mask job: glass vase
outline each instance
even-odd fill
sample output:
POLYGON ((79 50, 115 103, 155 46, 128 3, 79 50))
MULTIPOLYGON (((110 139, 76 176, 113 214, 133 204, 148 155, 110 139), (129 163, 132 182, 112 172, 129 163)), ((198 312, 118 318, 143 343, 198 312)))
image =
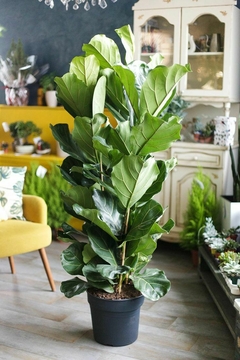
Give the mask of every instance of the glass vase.
POLYGON ((24 87, 14 88, 6 87, 5 90, 5 96, 6 104, 12 106, 24 106, 28 105, 29 97, 29 92, 28 88, 24 87))

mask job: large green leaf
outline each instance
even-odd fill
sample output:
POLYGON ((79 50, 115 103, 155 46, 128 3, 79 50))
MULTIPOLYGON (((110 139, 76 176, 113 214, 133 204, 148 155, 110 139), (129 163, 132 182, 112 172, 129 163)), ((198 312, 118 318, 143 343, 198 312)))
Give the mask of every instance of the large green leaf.
POLYGON ((90 285, 85 281, 77 277, 74 278, 70 280, 64 281, 61 283, 60 290, 67 298, 71 298, 72 297, 80 294, 86 291, 92 285, 90 285))
POLYGON ((86 163, 88 161, 93 163, 97 162, 95 150, 93 146, 93 136, 98 133, 101 127, 105 123, 106 119, 105 115, 97 114, 93 120, 86 117, 76 117, 74 121, 74 128, 72 132, 72 136, 73 140, 78 146, 81 150, 82 154, 83 152, 86 163))
POLYGON ((112 115, 117 119, 120 113, 121 114, 122 114, 126 121, 128 114, 129 116, 129 111, 126 106, 126 101, 125 97, 121 80, 119 78, 113 69, 105 69, 102 71, 102 75, 106 76, 107 81, 106 88, 107 96, 106 101, 106 105, 112 113, 113 107, 116 111, 117 112, 112 115))
POLYGON ((126 266, 119 266, 105 265, 98 264, 97 266, 97 270, 105 279, 116 280, 120 274, 121 275, 128 274, 130 271, 130 267, 126 266))
POLYGON ((79 80, 75 74, 66 73, 62 78, 58 77, 54 79, 58 86, 57 91, 57 95, 59 100, 68 112, 74 117, 79 116, 83 116, 92 117, 92 98, 94 87, 92 86, 87 86, 83 81, 79 80))
POLYGON ((77 204, 83 207, 83 208, 94 209, 95 207, 94 203, 92 199, 92 190, 84 186, 78 185, 73 187, 72 187, 65 192, 62 196, 63 198, 65 203, 72 207, 75 204, 77 204))
POLYGON ((94 251, 98 256, 109 264, 113 266, 117 266, 118 264, 118 252, 117 247, 118 245, 116 241, 111 238, 113 237, 111 237, 99 228, 93 225, 92 226, 88 226, 86 230, 89 238, 89 241, 94 251))
POLYGON ((106 88, 106 78, 103 76, 99 78, 99 79, 94 90, 92 102, 92 110, 93 116, 96 114, 105 112, 104 111, 105 106, 106 88))
POLYGON ((143 83, 145 82, 148 74, 150 70, 149 66, 146 63, 139 60, 136 60, 129 64, 128 63, 128 68, 133 72, 135 79, 135 86, 137 90, 139 95, 141 91, 143 83))
POLYGON ((135 46, 134 37, 130 26, 129 25, 125 25, 125 26, 115 30, 118 35, 121 39, 123 45, 125 49, 125 58, 126 64, 127 64, 133 61, 134 57, 135 50, 135 46))
POLYGON ((83 162, 85 161, 85 156, 81 150, 81 148, 73 141, 72 136, 69 131, 69 129, 68 124, 59 123, 59 124, 54 125, 50 125, 51 130, 53 135, 55 139, 59 142, 61 149, 70 155, 74 158, 79 160, 83 162))
POLYGON ((86 53, 87 57, 89 55, 95 55, 99 61, 101 68, 111 68, 113 65, 121 62, 121 58, 119 50, 115 42, 111 39, 102 34, 93 37, 89 43, 83 45, 82 50, 86 53))
POLYGON ((82 273, 82 269, 84 265, 84 263, 82 253, 83 249, 85 245, 84 243, 74 242, 74 243, 70 245, 67 249, 63 250, 61 254, 61 263, 65 271, 72 275, 83 275, 82 273))
POLYGON ((147 113, 145 115, 144 121, 140 124, 132 128, 132 141, 134 141, 133 150, 135 154, 146 155, 150 153, 162 151, 168 149, 171 145, 171 143, 175 141, 180 139, 180 134, 181 128, 180 119, 175 116, 170 117, 167 115, 161 119, 154 117, 147 113))
POLYGON ((83 271, 84 275, 88 281, 88 284, 91 284, 91 287, 101 289, 109 293, 113 293, 114 291, 114 287, 111 285, 115 283, 110 279, 107 279, 103 277, 101 273, 97 267, 98 266, 93 264, 89 264, 85 266, 84 267, 83 271))
POLYGON ((147 112, 154 116, 158 116, 167 104, 169 99, 172 95, 172 93, 179 81, 184 75, 190 71, 189 65, 184 66, 176 64, 169 67, 159 66, 151 70, 148 75, 145 83, 143 84, 142 89, 140 96, 140 112, 142 116, 146 112, 147 112))
POLYGON ((131 135, 131 129, 130 125, 128 121, 123 122, 119 123, 115 129, 110 129, 107 140, 109 144, 111 144, 113 148, 124 154, 128 155, 132 152, 131 135))
POLYGON ((138 98, 138 93, 135 84, 135 77, 131 70, 127 68, 120 65, 117 65, 113 67, 115 71, 118 75, 123 85, 127 95, 132 107, 136 117, 139 117, 138 98))
POLYGON ((168 162, 169 161, 157 160, 156 158, 156 163, 159 169, 159 174, 157 178, 148 189, 143 196, 140 201, 142 202, 146 202, 151 199, 154 195, 160 192, 162 188, 162 185, 167 176, 169 171, 170 171, 170 167, 167 166, 168 162))
POLYGON ((88 187, 89 187, 94 184, 93 183, 92 181, 88 181, 84 176, 79 175, 79 172, 77 173, 71 170, 73 167, 78 168, 83 168, 83 163, 77 159, 75 159, 71 156, 67 156, 63 161, 61 167, 60 165, 60 170, 62 175, 70 184, 74 186, 77 185, 84 185, 88 187))
POLYGON ((106 223, 114 234, 117 236, 121 236, 125 215, 125 214, 121 208, 120 208, 118 199, 114 196, 106 191, 102 191, 94 190, 93 193, 93 199, 95 206, 99 211, 99 215, 102 221, 106 223))
POLYGON ((74 73, 77 77, 78 79, 82 81, 88 86, 93 85, 95 86, 97 82, 99 73, 100 66, 98 61, 94 55, 91 55, 86 57, 80 56, 74 57, 70 64, 70 73, 74 73))
POLYGON ((138 208, 136 210, 134 214, 132 222, 126 238, 127 241, 132 240, 136 240, 142 237, 147 234, 150 230, 153 224, 162 216, 163 212, 162 206, 157 202, 154 200, 149 200, 145 205, 138 208))
POLYGON ((154 159, 150 158, 144 161, 142 159, 140 156, 132 155, 125 155, 119 163, 113 167, 112 175, 111 176, 113 185, 120 200, 125 208, 130 208, 143 196, 145 192, 157 178, 159 171, 154 159))
POLYGON ((141 259, 144 257, 148 257, 148 256, 153 254, 157 247, 157 243, 149 234, 145 234, 147 235, 141 237, 134 241, 131 241, 127 243, 127 249, 126 256, 128 257, 133 255, 134 254, 140 254, 141 259))
POLYGON ((135 288, 139 290, 146 298, 153 301, 157 301, 158 300, 162 297, 170 290, 170 286, 171 286, 170 282, 163 271, 156 269, 145 269, 144 273, 138 274, 134 274, 130 276, 133 282, 135 288))
POLYGON ((92 142, 92 120, 86 117, 76 117, 74 121, 74 128, 72 132, 72 136, 73 140, 80 148, 81 145, 81 151, 84 153, 85 161, 96 162, 96 155, 92 142))
POLYGON ((87 208, 85 209, 77 204, 75 204, 74 203, 73 208, 76 214, 80 215, 84 218, 87 219, 100 228, 98 229, 101 229, 108 234, 116 241, 118 240, 116 236, 115 236, 110 228, 105 222, 100 219, 99 215, 100 215, 99 211, 95 209, 91 209, 87 208))

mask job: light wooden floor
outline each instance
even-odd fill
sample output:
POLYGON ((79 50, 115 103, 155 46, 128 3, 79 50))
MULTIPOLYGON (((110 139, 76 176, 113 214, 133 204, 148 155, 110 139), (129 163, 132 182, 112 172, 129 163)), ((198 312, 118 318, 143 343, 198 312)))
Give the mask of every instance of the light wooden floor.
POLYGON ((7 259, 0 259, 0 359, 7 360, 19 359, 24 360, 44 360, 48 359, 67 360, 131 360, 135 359, 144 360, 159 360, 234 359, 234 341, 210 296, 199 278, 196 270, 192 265, 189 254, 180 250, 178 245, 161 242, 152 262, 151 266, 159 265, 166 273, 172 283, 172 288, 168 294, 158 302, 145 301, 142 307, 138 340, 134 344, 124 347, 106 347, 94 342, 91 327, 91 321, 88 304, 86 300, 86 293, 71 299, 65 298, 59 290, 60 282, 70 277, 61 267, 59 257, 66 244, 54 241, 47 251, 57 289, 56 293, 51 292, 37 252, 15 257, 17 274, 11 276, 7 259))

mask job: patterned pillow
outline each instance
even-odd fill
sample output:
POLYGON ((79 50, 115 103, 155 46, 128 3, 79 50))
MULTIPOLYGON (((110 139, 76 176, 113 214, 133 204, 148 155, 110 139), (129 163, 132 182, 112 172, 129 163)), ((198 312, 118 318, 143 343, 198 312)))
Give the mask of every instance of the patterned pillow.
POLYGON ((26 220, 23 216, 22 199, 22 193, 24 182, 25 174, 28 167, 12 167, 0 166, 0 220, 15 219, 22 220, 26 220))

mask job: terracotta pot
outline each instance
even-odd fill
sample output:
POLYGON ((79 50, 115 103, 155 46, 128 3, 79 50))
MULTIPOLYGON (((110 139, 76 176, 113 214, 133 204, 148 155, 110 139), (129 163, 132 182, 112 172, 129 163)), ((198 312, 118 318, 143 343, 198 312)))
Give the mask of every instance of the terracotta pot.
POLYGON ((198 250, 191 250, 192 262, 194 267, 197 267, 199 265, 199 261, 198 250))

